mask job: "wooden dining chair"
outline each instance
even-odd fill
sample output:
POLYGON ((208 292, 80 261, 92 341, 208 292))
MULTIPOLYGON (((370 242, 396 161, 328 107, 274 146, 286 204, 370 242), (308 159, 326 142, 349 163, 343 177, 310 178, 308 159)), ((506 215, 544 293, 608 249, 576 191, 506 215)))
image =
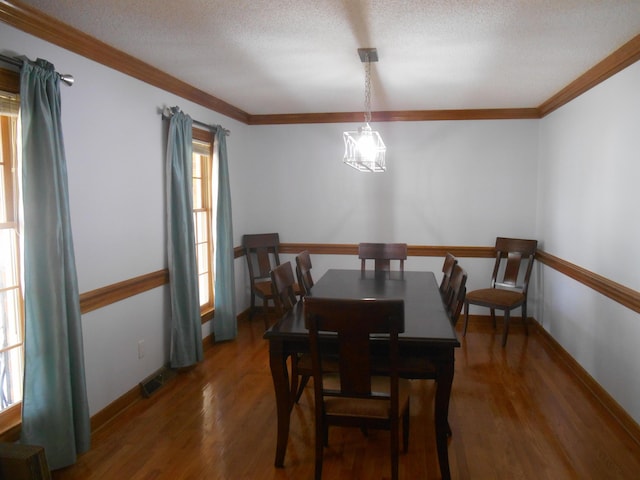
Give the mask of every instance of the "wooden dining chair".
MULTIPOLYGON (((273 301, 273 296, 270 275, 271 269, 280 265, 279 250, 280 246, 279 233, 267 233, 263 234, 245 234, 242 238, 242 244, 247 262, 250 284, 250 302, 249 319, 253 317, 256 307, 256 297, 262 298, 265 327, 268 327, 268 305, 269 301, 273 301)), ((302 296, 300 286, 295 282, 294 289, 296 295, 302 296)))
POLYGON ((308 329, 313 370, 315 407, 315 479, 320 480, 322 475, 323 450, 328 443, 328 426, 358 427, 362 429, 390 429, 391 479, 398 480, 400 422, 402 421, 404 452, 408 450, 409 427, 410 381, 399 378, 398 369, 399 355, 398 336, 404 329, 404 301, 393 299, 372 299, 360 300, 305 297, 305 322, 308 329), (384 352, 386 374, 382 376, 372 374, 375 365, 376 339, 371 336, 388 333, 388 350, 384 352), (330 360, 338 356, 338 371, 327 373, 323 368, 323 360, 327 354, 330 360), (336 342, 327 342, 326 332, 337 334, 336 342))
POLYGON ((293 309, 296 304, 298 299, 295 293, 295 285, 293 270, 291 262, 287 261, 273 268, 270 273, 272 288, 272 296, 274 300, 275 308, 277 316, 281 317, 286 313, 293 309))
POLYGON ((245 234, 242 238, 242 244, 247 262, 250 284, 250 305, 249 318, 251 319, 255 312, 256 304, 256 297, 262 298, 263 305, 265 327, 268 327, 268 321, 267 317, 268 309, 268 302, 273 300, 273 291, 270 276, 270 272, 273 267, 280 265, 279 252, 279 233, 265 233, 263 234, 245 234))
POLYGON ((450 291, 449 286, 451 277, 454 267, 458 262, 457 258, 453 255, 451 253, 447 253, 444 260, 442 268, 443 275, 441 281, 439 288, 443 301, 447 304, 450 299, 450 291))
POLYGON ((452 325, 456 325, 463 307, 466 294, 466 290, 467 272, 457 263, 453 266, 449 281, 448 296, 445 302, 445 306, 447 313, 452 325))
POLYGON ((313 278, 311 272, 312 264, 309 252, 306 250, 301 252, 295 257, 296 267, 296 273, 299 286, 304 296, 308 295, 314 284, 313 278))
POLYGON ((504 311, 504 328, 502 340, 502 347, 506 345, 511 310, 521 307, 523 324, 525 329, 525 334, 528 334, 527 323, 527 299, 528 287, 537 248, 537 240, 531 240, 497 237, 495 248, 495 262, 491 280, 491 287, 472 291, 467 293, 464 303, 465 311, 465 321, 463 335, 466 335, 469 313, 469 305, 476 305, 489 308, 494 326, 496 325, 495 313, 496 309, 504 311))
MULTIPOLYGON (((312 265, 309 251, 300 252, 295 258, 297 280, 303 297, 309 294, 314 284, 314 281, 311 273, 312 265)), ((292 376, 296 375, 299 380, 297 391, 294 391, 294 402, 298 403, 311 376, 311 363, 310 356, 304 354, 299 356, 298 361, 295 366, 295 371, 292 372, 292 376)))
POLYGON ((374 260, 374 271, 390 271, 391 260, 399 260, 399 270, 404 273, 404 262, 407 258, 407 243, 360 243, 358 247, 358 255, 361 262, 361 271, 364 273, 366 269, 366 260, 374 260))
MULTIPOLYGON (((270 275, 276 312, 279 318, 294 308, 298 301, 298 298, 295 292, 295 285, 292 264, 288 261, 271 269, 270 275)), ((291 368, 290 391, 296 403, 297 403, 310 376, 311 366, 310 356, 306 355, 306 367, 303 366, 303 372, 301 376, 299 363, 304 354, 295 354, 291 359, 291 368)))

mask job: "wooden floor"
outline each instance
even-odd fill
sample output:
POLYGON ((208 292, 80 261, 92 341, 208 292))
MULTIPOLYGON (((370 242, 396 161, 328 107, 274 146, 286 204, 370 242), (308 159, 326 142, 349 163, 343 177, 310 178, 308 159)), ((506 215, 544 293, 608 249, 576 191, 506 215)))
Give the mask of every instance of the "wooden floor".
MULTIPOLYGON (((192 370, 178 375, 149 399, 142 399, 93 435, 91 450, 81 456, 75 466, 53 472, 53 480, 132 479, 313 479, 313 441, 312 386, 308 387, 292 414, 290 439, 283 469, 273 467, 276 433, 275 400, 268 364, 268 343, 262 339, 263 320, 257 317, 251 322, 239 322, 239 339, 209 348, 204 362, 192 370)), ((634 442, 597 402, 547 350, 541 336, 533 332, 527 338, 514 322, 506 349, 500 346, 501 332, 482 322, 472 325, 457 352, 449 419, 453 434, 448 448, 453 479, 640 479, 640 445, 634 442)), ((323 479, 389 479, 388 432, 370 432, 367 438, 357 429, 332 428, 325 456, 323 479)), ((409 453, 400 455, 400 480, 440 479, 432 420, 434 393, 433 381, 413 381, 409 453)))

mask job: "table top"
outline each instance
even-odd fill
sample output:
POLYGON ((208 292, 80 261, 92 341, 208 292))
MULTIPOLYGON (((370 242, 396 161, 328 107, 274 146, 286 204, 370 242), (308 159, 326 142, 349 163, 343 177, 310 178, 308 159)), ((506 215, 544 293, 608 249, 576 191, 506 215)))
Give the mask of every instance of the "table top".
MULTIPOLYGON (((372 298, 403 299, 405 303, 405 330, 400 335, 400 342, 416 341, 422 344, 438 345, 456 347, 460 346, 455 330, 446 313, 441 298, 437 282, 433 272, 398 271, 384 272, 367 271, 363 274, 360 270, 330 269, 320 278, 311 289, 311 296, 323 298, 348 299, 357 299, 372 298)), ((287 314, 264 333, 264 339, 288 338, 293 339, 309 335, 304 325, 304 304, 300 301, 293 310, 287 314)))

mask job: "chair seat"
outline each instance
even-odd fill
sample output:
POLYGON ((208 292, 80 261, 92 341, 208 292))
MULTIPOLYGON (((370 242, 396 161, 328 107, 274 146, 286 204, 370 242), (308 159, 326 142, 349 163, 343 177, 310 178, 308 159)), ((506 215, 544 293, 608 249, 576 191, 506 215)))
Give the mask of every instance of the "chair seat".
MULTIPOLYGON (((302 353, 298 358, 297 366, 300 375, 312 375, 312 356, 308 353, 302 353)), ((322 362, 322 371, 324 372, 331 373, 339 371, 339 365, 337 356, 323 355, 322 362)))
POLYGON ((256 290, 260 292, 264 298, 272 298, 273 295, 272 290, 272 282, 270 281, 263 281, 261 282, 256 282, 254 285, 256 290))
MULTIPOLYGON (((272 285, 272 281, 263 281, 261 282, 256 282, 254 285, 256 290, 257 290, 261 293, 263 297, 268 298, 273 298, 272 285)), ((301 288, 298 283, 293 283, 292 287, 294 292, 297 296, 301 296, 303 293, 301 288)))
POLYGON ((479 305, 492 308, 501 309, 512 309, 522 304, 526 298, 523 293, 515 291, 493 288, 488 288, 486 289, 481 289, 469 292, 466 293, 465 302, 470 304, 479 305))
MULTIPOLYGON (((327 415, 341 416, 339 415, 387 419, 389 416, 390 400, 383 400, 367 398, 362 399, 326 396, 324 398, 325 411, 327 415)), ((404 411, 405 407, 408 403, 411 388, 411 384, 409 380, 400 378, 398 381, 399 391, 399 410, 400 416, 404 411)), ((375 376, 371 377, 371 391, 389 396, 390 381, 389 377, 382 377, 375 376)), ((330 390, 340 391, 340 382, 339 375, 335 374, 323 375, 323 387, 325 391, 330 390)))

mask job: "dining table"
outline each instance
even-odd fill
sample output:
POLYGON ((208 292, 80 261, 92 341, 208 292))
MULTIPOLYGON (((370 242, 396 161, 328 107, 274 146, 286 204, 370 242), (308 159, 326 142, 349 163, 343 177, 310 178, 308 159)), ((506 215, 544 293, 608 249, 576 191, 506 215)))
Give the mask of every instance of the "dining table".
MULTIPOLYGON (((429 271, 369 271, 342 269, 329 269, 314 285, 309 293, 312 297, 342 299, 404 299, 405 329, 399 336, 400 374, 403 378, 418 379, 433 379, 436 383, 434 420, 438 461, 442 478, 450 479, 448 455, 448 436, 452 434, 448 421, 449 402, 454 374, 455 349, 460 345, 455 329, 445 311, 435 274, 429 271)), ((269 343, 269 359, 276 400, 277 422, 277 436, 275 460, 275 467, 283 467, 289 435, 290 416, 294 403, 295 393, 291 389, 287 360, 309 352, 309 337, 305 322, 304 301, 300 301, 264 333, 264 337, 269 343)))

